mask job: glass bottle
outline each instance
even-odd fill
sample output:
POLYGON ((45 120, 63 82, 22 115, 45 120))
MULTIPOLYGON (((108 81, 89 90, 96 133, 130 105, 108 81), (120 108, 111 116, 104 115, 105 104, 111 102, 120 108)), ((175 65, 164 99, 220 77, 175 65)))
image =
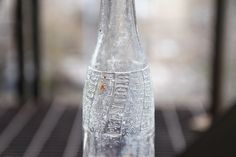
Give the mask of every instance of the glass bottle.
POLYGON ((154 115, 154 99, 152 85, 150 78, 149 66, 144 52, 141 46, 137 30, 136 23, 135 9, 134 0, 101 0, 100 23, 98 34, 98 42, 89 67, 88 66, 87 76, 84 89, 83 102, 83 118, 84 140, 83 157, 154 157, 154 136, 155 132, 154 115))

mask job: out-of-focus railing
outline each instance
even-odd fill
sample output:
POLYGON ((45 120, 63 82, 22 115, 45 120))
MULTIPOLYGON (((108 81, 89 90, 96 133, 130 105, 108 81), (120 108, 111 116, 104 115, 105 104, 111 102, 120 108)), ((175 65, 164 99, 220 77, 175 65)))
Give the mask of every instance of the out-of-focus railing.
POLYGON ((17 51, 18 77, 17 84, 18 92, 18 96, 20 104, 24 104, 26 100, 32 97, 32 99, 36 101, 40 99, 41 87, 40 81, 41 75, 41 65, 40 32, 39 34, 40 28, 40 13, 39 2, 41 1, 35 0, 16 0, 15 23, 15 39, 17 47, 17 51), (30 69, 29 66, 27 66, 30 65, 30 69))

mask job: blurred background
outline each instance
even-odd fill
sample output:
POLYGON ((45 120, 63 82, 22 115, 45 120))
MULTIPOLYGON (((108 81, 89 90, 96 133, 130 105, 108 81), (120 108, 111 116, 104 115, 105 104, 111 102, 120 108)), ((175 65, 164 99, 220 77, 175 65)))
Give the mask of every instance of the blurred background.
MULTIPOLYGON (((81 115, 82 93, 87 66, 95 47, 96 43, 100 4, 99 0, 0 0, 0 157, 21 157, 53 156, 74 157, 81 155, 81 115)), ((143 45, 148 56, 151 68, 155 91, 157 126, 156 145, 157 157, 166 157, 175 156, 183 152, 205 133, 214 121, 228 112, 233 106, 236 96, 236 75, 235 71, 236 63, 236 0, 136 0, 136 9, 139 31, 143 45)))

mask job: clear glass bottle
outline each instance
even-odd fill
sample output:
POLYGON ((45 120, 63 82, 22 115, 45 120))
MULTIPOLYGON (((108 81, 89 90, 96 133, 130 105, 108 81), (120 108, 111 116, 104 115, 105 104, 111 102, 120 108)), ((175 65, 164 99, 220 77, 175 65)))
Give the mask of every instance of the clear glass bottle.
POLYGON ((89 67, 88 66, 87 77, 84 89, 83 104, 83 117, 84 139, 84 144, 83 157, 154 157, 154 136, 155 132, 154 113, 154 99, 152 85, 150 78, 149 66, 147 62, 146 56, 142 48, 140 43, 136 25, 135 9, 134 0, 101 0, 100 24, 98 34, 98 42, 89 67))

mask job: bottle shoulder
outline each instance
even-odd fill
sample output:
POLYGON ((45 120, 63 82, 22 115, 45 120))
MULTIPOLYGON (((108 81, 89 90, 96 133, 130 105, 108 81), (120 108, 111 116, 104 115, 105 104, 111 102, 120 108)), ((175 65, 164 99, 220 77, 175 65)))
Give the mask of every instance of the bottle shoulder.
POLYGON ((121 35, 117 37, 109 36, 105 36, 99 35, 98 40, 95 50, 94 54, 93 54, 90 66, 96 69, 98 69, 102 71, 106 70, 115 71, 132 71, 139 70, 145 68, 148 64, 146 55, 139 41, 138 37, 134 38, 135 37, 128 37, 125 35, 123 36, 121 35))

